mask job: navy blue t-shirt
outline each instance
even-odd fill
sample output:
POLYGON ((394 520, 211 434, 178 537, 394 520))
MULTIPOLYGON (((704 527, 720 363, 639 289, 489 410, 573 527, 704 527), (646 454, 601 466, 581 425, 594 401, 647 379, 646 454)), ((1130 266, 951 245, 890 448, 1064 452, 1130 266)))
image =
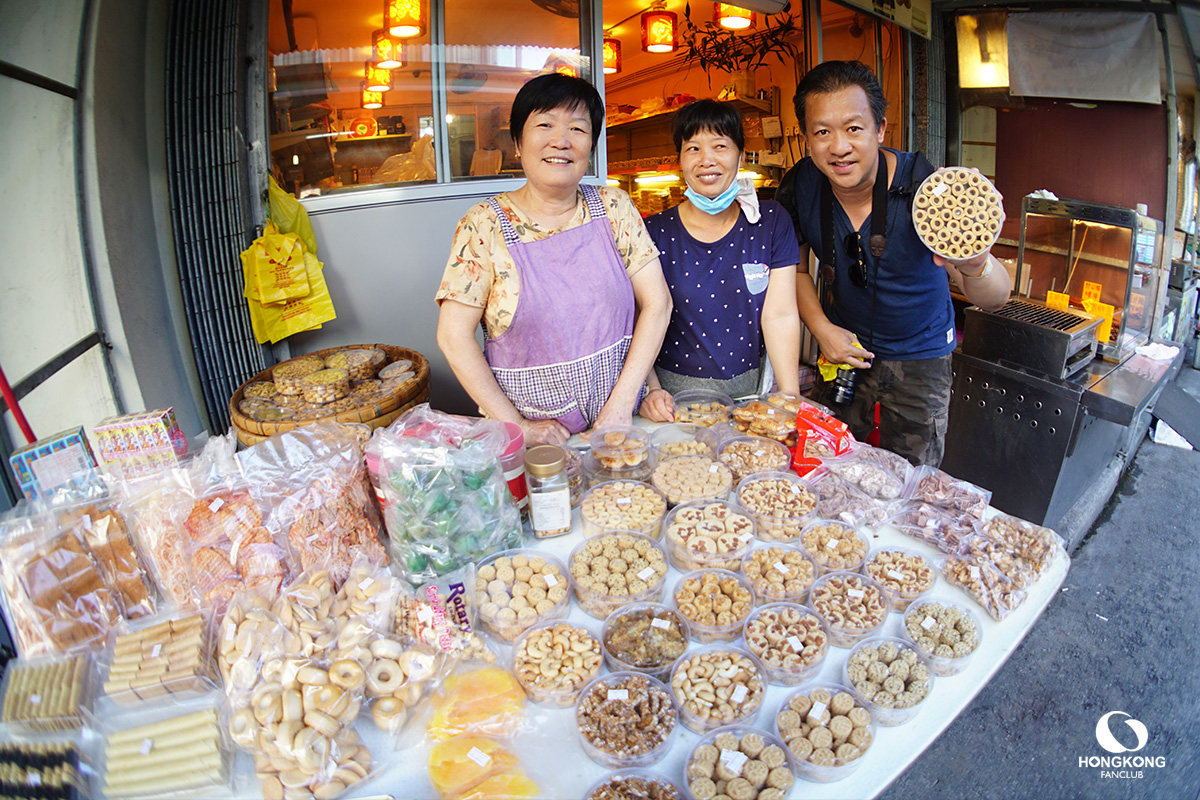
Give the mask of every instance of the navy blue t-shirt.
MULTIPOLYGON (((953 351, 956 344, 953 309, 946 270, 933 262, 932 254, 916 233, 911 216, 911 184, 917 153, 889 150, 897 156, 897 165, 887 196, 886 249, 877 264, 866 245, 872 232, 870 214, 859 230, 862 254, 867 269, 868 288, 855 287, 847 274, 852 262, 843 244, 853 229, 850 219, 836 198, 833 205, 837 276, 834 287, 832 308, 826 311, 832 322, 857 334, 861 344, 884 360, 912 360, 940 357, 953 351), (877 283, 877 298, 872 303, 872 286, 877 283), (868 343, 873 326, 873 339, 868 343)), ((821 173, 808 157, 793 168, 795 175, 784 176, 785 183, 794 178, 794 209, 788 192, 788 211, 794 215, 797 236, 801 244, 808 243, 819 260, 823 253, 821 219, 821 173)))
POLYGON ((727 380, 759 367, 764 350, 761 316, 771 269, 795 266, 800 255, 794 227, 785 209, 773 200, 760 203, 761 217, 757 223, 750 223, 739 208, 739 218, 727 235, 713 243, 699 242, 685 230, 676 207, 647 218, 644 222, 659 251, 664 274, 675 304, 657 365, 665 370, 684 376, 727 380))

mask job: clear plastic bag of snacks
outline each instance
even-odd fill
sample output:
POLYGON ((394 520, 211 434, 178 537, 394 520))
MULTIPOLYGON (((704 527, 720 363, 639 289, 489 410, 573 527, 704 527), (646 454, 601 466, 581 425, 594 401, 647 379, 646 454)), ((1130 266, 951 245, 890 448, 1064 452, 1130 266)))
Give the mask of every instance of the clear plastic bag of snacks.
POLYGON ((380 523, 373 499, 359 440, 351 428, 327 422, 277 434, 238 454, 251 492, 267 512, 266 525, 278 542, 286 542, 292 561, 301 569, 327 569, 337 585, 344 579, 353 553, 371 558, 376 563, 386 563, 387 556, 378 538, 380 523))
POLYGON ((461 417, 437 412, 422 403, 384 430, 376 432, 367 449, 379 465, 378 483, 383 499, 384 520, 389 534, 389 548, 397 569, 414 585, 461 568, 493 551, 521 545, 520 516, 507 488, 499 458, 508 443, 502 422, 461 417))
POLYGON ((957 479, 945 472, 931 466, 922 466, 914 469, 904 491, 904 498, 922 501, 971 515, 981 521, 990 503, 991 491, 962 480, 957 479))
POLYGON ((112 502, 106 499, 98 502, 79 504, 62 509, 57 516, 60 527, 76 529, 92 555, 103 577, 115 592, 118 605, 126 619, 136 619, 154 614, 157 607, 157 597, 143 563, 143 555, 138 552, 124 519, 116 510, 112 502))

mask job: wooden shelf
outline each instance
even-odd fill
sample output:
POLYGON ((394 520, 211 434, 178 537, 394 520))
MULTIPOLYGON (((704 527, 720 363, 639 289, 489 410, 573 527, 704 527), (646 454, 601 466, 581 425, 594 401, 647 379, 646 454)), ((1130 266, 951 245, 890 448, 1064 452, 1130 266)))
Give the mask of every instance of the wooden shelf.
MULTIPOLYGON (((678 108, 669 108, 642 116, 607 124, 607 132, 617 130, 623 132, 631 132, 637 129, 668 119, 678 108)), ((771 101, 766 99, 750 98, 731 98, 727 101, 732 103, 743 111, 752 110, 767 113, 771 113, 771 101)))

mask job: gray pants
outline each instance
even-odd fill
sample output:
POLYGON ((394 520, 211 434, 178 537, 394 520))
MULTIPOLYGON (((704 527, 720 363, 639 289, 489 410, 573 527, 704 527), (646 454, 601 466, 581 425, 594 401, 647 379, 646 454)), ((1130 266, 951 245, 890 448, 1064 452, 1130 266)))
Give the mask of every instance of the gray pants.
POLYGON ((836 416, 848 425, 852 434, 861 441, 869 435, 874 425, 874 408, 877 402, 880 407, 880 446, 904 457, 914 464, 939 466, 943 455, 952 379, 950 354, 939 358, 904 361, 875 360, 870 370, 860 370, 853 403, 846 405, 833 404, 831 383, 819 382, 813 393, 814 398, 830 407, 836 416))

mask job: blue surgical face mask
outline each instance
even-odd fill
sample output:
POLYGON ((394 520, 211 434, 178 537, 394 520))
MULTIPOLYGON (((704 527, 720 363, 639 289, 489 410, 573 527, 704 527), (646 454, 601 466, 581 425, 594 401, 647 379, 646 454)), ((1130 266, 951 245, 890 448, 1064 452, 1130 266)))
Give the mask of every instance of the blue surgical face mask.
POLYGON ((698 209, 711 215, 719 214, 731 206, 736 199, 739 189, 738 183, 735 179, 728 188, 715 198, 709 198, 694 191, 690 186, 684 190, 684 194, 698 209))

